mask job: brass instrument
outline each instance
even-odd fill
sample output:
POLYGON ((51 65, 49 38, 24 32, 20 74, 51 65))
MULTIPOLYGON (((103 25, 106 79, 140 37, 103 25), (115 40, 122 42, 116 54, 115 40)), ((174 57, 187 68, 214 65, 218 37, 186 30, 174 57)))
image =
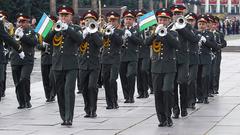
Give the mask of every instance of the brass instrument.
POLYGON ((17 42, 20 41, 21 38, 19 34, 22 33, 23 33, 23 28, 22 27, 18 27, 15 32, 15 37, 14 37, 17 42))
POLYGON ((108 25, 105 29, 105 35, 109 35, 113 34, 114 30, 114 27, 112 25, 108 25))
POLYGON ((62 22, 60 21, 58 21, 55 26, 55 31, 61 31, 62 27, 62 22))
POLYGON ((89 33, 94 33, 98 31, 99 25, 96 21, 91 21, 93 20, 89 21, 86 29, 87 29, 87 31, 91 32, 89 33))
POLYGON ((182 16, 183 17, 179 17, 176 21, 174 25, 175 25, 176 29, 181 29, 185 27, 186 27, 187 22, 186 18, 182 16))
POLYGON ((2 16, 1 18, 0 16, 0 21, 3 21, 4 27, 7 33, 11 36, 15 35, 14 34, 14 25, 10 22, 6 20, 4 16, 2 16))

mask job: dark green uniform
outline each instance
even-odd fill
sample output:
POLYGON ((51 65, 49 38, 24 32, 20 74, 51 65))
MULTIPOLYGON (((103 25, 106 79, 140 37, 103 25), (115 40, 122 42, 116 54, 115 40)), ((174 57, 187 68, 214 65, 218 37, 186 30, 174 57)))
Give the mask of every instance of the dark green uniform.
POLYGON ((157 115, 159 121, 161 126, 166 125, 163 123, 169 124, 170 127, 172 122, 171 117, 171 111, 173 103, 174 78, 177 70, 176 63, 176 54, 175 49, 179 48, 179 44, 180 44, 177 39, 178 34, 177 33, 172 31, 168 31, 168 33, 165 37, 153 36, 149 37, 146 42, 147 45, 152 45, 153 50, 153 54, 151 58, 152 62, 151 64, 152 80, 155 99, 155 104, 157 115), (154 42, 161 43, 154 46, 154 42))
POLYGON ((4 44, 6 44, 12 47, 16 50, 19 52, 17 53, 21 52, 20 46, 17 44, 15 40, 13 40, 11 36, 10 37, 6 31, 5 32, 4 26, 2 21, 0 21, 0 101, 5 89, 4 82, 5 78, 4 80, 4 75, 6 59, 5 53, 4 44))
POLYGON ((101 55, 102 69, 102 73, 103 85, 105 89, 106 101, 107 105, 107 109, 114 109, 118 108, 118 104, 117 102, 118 98, 117 89, 117 81, 116 81, 118 77, 120 61, 120 51, 122 43, 122 39, 123 31, 119 29, 115 29, 113 34, 108 36, 104 35, 104 40, 108 40, 108 38, 110 42, 109 44, 106 42, 103 47, 103 50, 101 55))
POLYGON ((82 92, 84 100, 85 107, 84 108, 86 115, 85 117, 96 117, 97 104, 97 100, 98 92, 97 83, 100 67, 99 60, 100 56, 99 55, 100 51, 100 47, 102 47, 102 38, 101 40, 100 35, 97 31, 96 33, 88 34, 86 38, 84 40, 80 47, 81 51, 81 60, 79 64, 80 71, 79 72, 81 78, 80 81, 80 85, 83 89, 83 92, 82 92))
POLYGON ((56 94, 55 83, 55 82, 52 70, 52 62, 53 46, 49 44, 45 43, 43 44, 39 44, 37 48, 40 50, 41 50, 41 69, 43 85, 46 99, 48 99, 45 101, 50 102, 56 100, 54 99, 56 94))
MULTIPOLYGON (((215 51, 213 51, 213 52, 215 56, 215 57, 212 62, 212 77, 211 82, 210 89, 214 94, 218 94, 219 86, 220 71, 221 57, 222 59, 221 53, 222 53, 220 48, 219 50, 215 51)), ((224 39, 224 34, 219 31, 217 31, 213 33, 214 35, 215 41, 216 41, 218 46, 221 48, 227 47, 226 46, 227 44, 225 40, 224 39)))
POLYGON ((60 32, 56 32, 55 30, 49 33, 45 39, 45 42, 52 44, 55 38, 55 34, 57 36, 61 35, 63 36, 63 40, 62 40, 60 45, 58 46, 53 46, 52 65, 53 74, 56 82, 56 87, 58 102, 60 114, 61 117, 64 122, 66 121, 71 123, 73 119, 74 112, 75 96, 75 88, 76 80, 78 69, 78 59, 77 52, 79 45, 82 41, 82 37, 80 33, 75 31, 73 27, 74 26, 69 25, 68 29, 60 32))
POLYGON ((149 46, 146 45, 144 41, 150 33, 150 31, 144 31, 142 32, 141 33, 141 37, 143 41, 142 42, 139 46, 138 60, 138 64, 137 81, 137 86, 139 97, 137 98, 147 98, 149 96, 148 91, 148 84, 150 75, 149 71, 150 65, 150 50, 149 46))
MULTIPOLYGON (((188 92, 188 107, 193 108, 195 107, 196 98, 197 86, 197 76, 199 60, 199 48, 198 43, 193 43, 192 41, 189 45, 189 54, 190 58, 189 65, 189 76, 187 92, 188 92)), ((194 29, 192 29, 195 34, 197 34, 197 30, 193 28, 194 29)))
POLYGON ((174 114, 173 118, 178 118, 180 113, 178 95, 178 87, 179 85, 180 99, 181 116, 183 117, 187 115, 187 104, 188 106, 187 99, 187 90, 189 74, 189 46, 191 42, 197 44, 199 40, 199 38, 193 33, 192 28, 190 24, 187 24, 185 28, 181 29, 177 29, 177 31, 179 35, 179 40, 181 44, 181 45, 180 49, 176 49, 177 63, 177 74, 175 79, 174 90, 174 101, 173 114, 174 114))
POLYGON ((199 60, 198 75, 197 84, 198 88, 197 93, 198 103, 202 103, 203 102, 207 104, 208 102, 208 97, 209 85, 210 85, 209 81, 211 67, 212 61, 212 50, 218 50, 219 48, 216 43, 214 39, 214 37, 212 33, 208 31, 202 31, 204 32, 199 32, 196 34, 200 37, 203 36, 207 39, 206 43, 202 43, 202 46, 200 47, 199 54, 199 60))
POLYGON ((22 47, 23 51, 25 55, 24 59, 21 59, 19 56, 18 52, 17 52, 14 50, 13 49, 10 56, 11 60, 12 74, 16 90, 17 99, 19 103, 19 109, 27 107, 28 108, 32 107, 31 106, 30 102, 31 98, 30 93, 30 76, 33 69, 34 63, 34 56, 35 52, 34 48, 37 44, 37 39, 36 39, 34 31, 32 29, 28 28, 29 29, 24 29, 24 36, 20 39, 20 43, 22 47))
MULTIPOLYGON (((120 77, 123 91, 125 102, 126 103, 134 103, 135 82, 135 77, 137 73, 137 64, 138 56, 137 58, 138 52, 138 45, 142 44, 141 43, 140 35, 136 28, 131 27, 133 28, 129 28, 129 30, 132 34, 132 36, 127 38, 122 47, 121 51, 121 55, 120 60, 121 58, 120 71, 120 77)), ((125 33, 125 28, 123 30, 125 33)))

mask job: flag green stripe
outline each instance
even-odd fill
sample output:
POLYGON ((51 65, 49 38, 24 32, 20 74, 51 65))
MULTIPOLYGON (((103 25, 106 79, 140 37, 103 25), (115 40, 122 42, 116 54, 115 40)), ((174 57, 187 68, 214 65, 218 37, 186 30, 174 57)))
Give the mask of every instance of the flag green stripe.
POLYGON ((50 32, 53 26, 53 22, 50 20, 47 25, 42 34, 42 37, 45 38, 49 32, 49 30, 50 32))
POLYGON ((157 21, 155 20, 153 20, 145 24, 140 27, 140 31, 141 31, 155 24, 157 24, 157 21))

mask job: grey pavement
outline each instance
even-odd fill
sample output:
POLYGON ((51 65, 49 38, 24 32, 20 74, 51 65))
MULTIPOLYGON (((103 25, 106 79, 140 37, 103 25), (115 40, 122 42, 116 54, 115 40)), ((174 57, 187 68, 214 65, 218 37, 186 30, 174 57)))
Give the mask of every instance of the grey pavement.
MULTIPOLYGON (((39 54, 36 55, 38 64, 35 64, 34 73, 36 74, 32 76, 31 93, 33 107, 30 109, 18 110, 14 87, 8 85, 6 96, 0 103, 0 135, 63 135, 73 134, 80 135, 150 135, 240 135, 240 65, 240 53, 234 52, 224 52, 222 56, 222 60, 220 86, 220 94, 210 99, 210 105, 198 104, 196 110, 188 110, 189 114, 187 117, 173 120, 174 123, 173 127, 158 127, 158 121, 155 113, 154 98, 152 94, 148 99, 136 99, 134 104, 124 104, 123 95, 121 89, 120 81, 118 79, 119 96, 120 108, 116 110, 106 110, 105 96, 104 89, 99 89, 97 117, 93 119, 83 118, 84 114, 85 114, 83 109, 84 105, 82 95, 76 95, 75 115, 72 127, 64 127, 60 125, 61 121, 59 114, 57 102, 51 103, 45 103, 44 93, 39 70, 39 54)), ((9 77, 11 73, 9 68, 9 77)), ((236 43, 240 42, 237 39, 236 43)))

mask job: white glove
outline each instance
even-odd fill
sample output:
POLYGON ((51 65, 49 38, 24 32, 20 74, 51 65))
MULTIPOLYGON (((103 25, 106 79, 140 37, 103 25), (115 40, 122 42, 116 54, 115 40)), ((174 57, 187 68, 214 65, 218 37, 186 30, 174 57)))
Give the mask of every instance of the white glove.
POLYGON ((83 39, 85 39, 89 33, 90 32, 86 29, 84 29, 82 35, 83 35, 83 39))
POLYGON ((177 31, 175 30, 177 29, 175 24, 173 24, 172 28, 169 30, 173 31, 177 31))
POLYGON ((20 53, 19 54, 20 58, 23 59, 24 59, 25 55, 23 51, 20 53))
POLYGON ((43 48, 44 47, 48 46, 49 44, 45 42, 43 42, 42 46, 43 44, 43 48))
POLYGON ((201 36, 200 41, 202 41, 204 44, 206 42, 206 38, 203 36, 201 36))
POLYGON ((125 34, 124 35, 127 39, 127 37, 131 37, 132 35, 132 34, 129 30, 125 30, 125 34))
POLYGON ((201 47, 202 45, 202 41, 201 40, 198 42, 198 46, 201 47))
POLYGON ((20 26, 19 28, 17 28, 15 32, 15 36, 19 38, 20 39, 23 37, 24 33, 23 34, 23 30, 20 26))
POLYGON ((63 31, 68 29, 68 24, 66 23, 62 23, 62 26, 61 30, 63 31))

